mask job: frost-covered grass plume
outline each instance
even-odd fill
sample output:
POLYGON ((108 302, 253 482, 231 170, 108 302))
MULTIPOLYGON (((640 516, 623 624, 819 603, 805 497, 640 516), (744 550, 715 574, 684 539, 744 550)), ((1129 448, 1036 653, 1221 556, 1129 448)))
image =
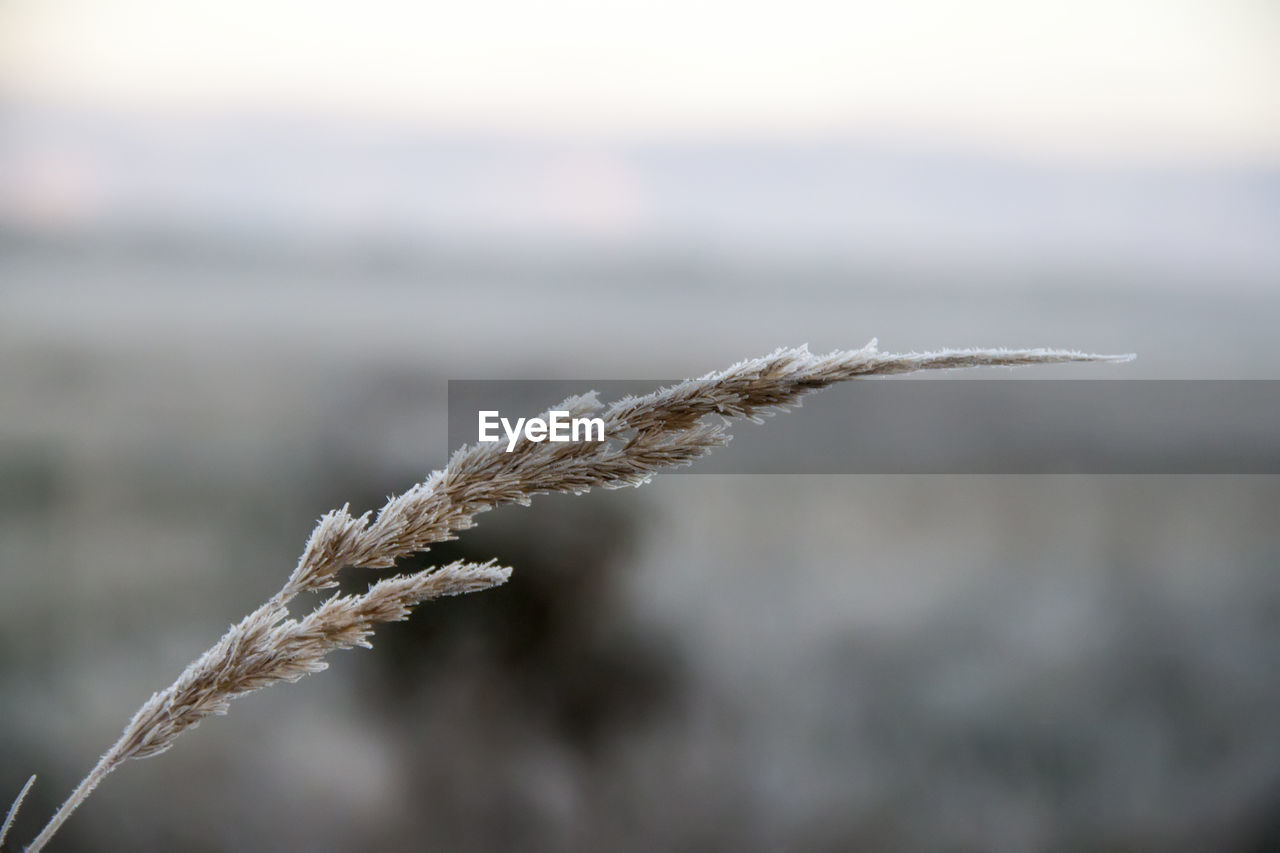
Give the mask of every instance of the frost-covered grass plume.
MULTIPOLYGON (((302 618, 292 618, 287 607, 300 595, 334 589, 344 568, 393 569, 399 559, 424 551, 475 525, 476 515, 505 504, 526 504, 537 494, 642 485, 660 471, 691 463, 729 441, 728 420, 742 418, 757 421, 762 415, 787 409, 809 392, 862 377, 951 368, 1124 361, 1133 356, 1108 356, 1049 349, 971 349, 903 354, 880 353, 873 342, 861 349, 813 356, 806 348, 785 349, 605 407, 591 393, 570 398, 541 416, 602 420, 605 439, 559 442, 533 440, 517 428, 507 442, 480 443, 457 450, 444 467, 389 501, 377 512, 353 516, 346 506, 323 515, 307 541, 297 564, 278 593, 238 622, 167 687, 151 696, 128 722, 120 736, 66 800, 27 849, 38 852, 101 781, 126 761, 162 754, 183 733, 211 715, 224 714, 234 698, 324 669, 330 651, 367 646, 377 624, 405 619, 423 601, 482 590, 505 583, 511 570, 492 563, 456 563, 381 579, 360 595, 331 594, 302 618)), ((30 781, 10 811, 6 831, 30 781)))

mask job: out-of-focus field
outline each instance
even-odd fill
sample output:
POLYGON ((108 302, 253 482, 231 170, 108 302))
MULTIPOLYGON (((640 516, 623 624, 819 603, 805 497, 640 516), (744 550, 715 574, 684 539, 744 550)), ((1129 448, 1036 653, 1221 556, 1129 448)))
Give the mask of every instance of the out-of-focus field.
MULTIPOLYGON (((516 568, 506 589, 433 604, 379 635, 373 651, 336 654, 331 672, 242 700, 157 759, 125 766, 90 799, 58 838, 64 849, 561 849, 1176 850, 1267 851, 1280 845, 1280 544, 1277 477, 957 477, 665 476, 644 489, 561 497, 498 511, 430 558, 496 556, 516 568)), ((1089 271, 811 267, 796 261, 744 267, 687 257, 553 258, 497 263, 481 255, 323 255, 10 236, 0 254, 0 765, 14 790, 29 771, 41 774, 14 835, 25 840, 106 746, 136 707, 283 581, 319 513, 348 501, 363 512, 441 464, 448 378, 654 377, 698 374, 780 346, 857 347, 875 335, 891 351, 954 345, 1058 346, 1141 355, 1133 365, 1027 370, 1025 378, 1280 378, 1275 288, 1183 286, 1089 271)))

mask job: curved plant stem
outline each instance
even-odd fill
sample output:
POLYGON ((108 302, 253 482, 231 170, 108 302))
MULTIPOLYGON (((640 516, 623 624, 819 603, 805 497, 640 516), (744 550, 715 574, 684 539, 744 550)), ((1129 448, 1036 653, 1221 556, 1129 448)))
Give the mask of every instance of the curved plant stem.
POLYGON ((43 848, 68 818, 108 774, 124 761, 120 751, 123 738, 106 753, 61 806, 40 833, 26 849, 27 853, 35 853, 43 848))

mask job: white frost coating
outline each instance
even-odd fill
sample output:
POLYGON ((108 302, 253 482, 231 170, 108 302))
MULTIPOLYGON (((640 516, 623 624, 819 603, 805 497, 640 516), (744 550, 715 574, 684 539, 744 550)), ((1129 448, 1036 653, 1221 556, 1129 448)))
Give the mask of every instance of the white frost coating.
POLYGON ((864 348, 815 356, 805 347, 785 349, 639 397, 629 397, 603 408, 593 392, 565 400, 556 411, 600 421, 603 441, 549 442, 535 439, 516 441, 523 418, 509 431, 507 450, 499 449, 497 439, 457 450, 444 467, 386 503, 378 513, 352 517, 347 505, 323 515, 308 539, 296 567, 278 593, 235 625, 167 688, 153 695, 131 719, 117 743, 108 750, 27 849, 38 852, 93 789, 122 762, 163 753, 181 733, 210 715, 224 713, 234 698, 324 669, 324 657, 333 650, 366 645, 376 625, 405 618, 417 604, 433 598, 476 591, 505 583, 511 571, 493 564, 455 564, 382 579, 362 595, 331 596, 300 619, 289 618, 288 604, 301 593, 337 587, 339 573, 346 567, 391 568, 398 559, 423 551, 474 525, 476 515, 503 504, 526 504, 537 494, 644 485, 659 471, 692 463, 728 441, 727 421, 732 418, 754 419, 798 405, 804 395, 847 380, 923 370, 1077 362, 1123 362, 1134 355, 1094 355, 1068 350, 969 349, 895 355, 879 353, 874 339, 864 348), (713 414, 723 423, 708 424, 713 414))

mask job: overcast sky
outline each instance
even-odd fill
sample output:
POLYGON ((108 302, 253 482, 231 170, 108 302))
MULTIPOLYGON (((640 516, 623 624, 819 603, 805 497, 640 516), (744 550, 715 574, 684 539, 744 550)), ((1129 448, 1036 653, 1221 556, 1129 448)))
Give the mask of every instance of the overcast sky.
POLYGON ((1016 0, 746 3, 739 0, 611 2, 472 0, 450 4, 263 0, 0 0, 0 89, 23 100, 153 110, 280 110, 407 119, 450 128, 669 136, 882 132, 1068 155, 1280 161, 1280 6, 1271 0, 1016 0))

